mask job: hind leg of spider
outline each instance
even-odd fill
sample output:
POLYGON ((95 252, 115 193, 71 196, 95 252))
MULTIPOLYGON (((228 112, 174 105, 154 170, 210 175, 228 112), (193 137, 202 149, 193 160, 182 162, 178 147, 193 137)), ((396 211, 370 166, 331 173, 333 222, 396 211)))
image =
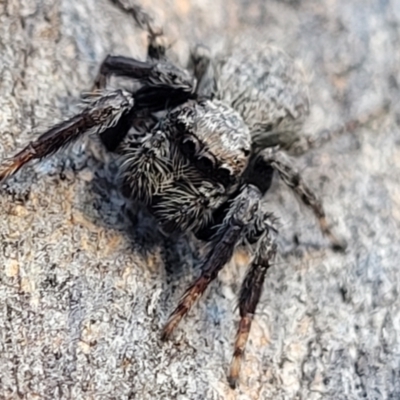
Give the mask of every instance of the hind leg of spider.
POLYGON ((118 89, 117 91, 107 93, 103 96, 93 100, 81 113, 74 116, 66 121, 59 123, 30 143, 16 155, 4 161, 0 164, 0 181, 16 173, 19 169, 32 160, 44 158, 56 152, 63 147, 75 141, 87 132, 95 132, 100 135, 107 133, 107 130, 122 122, 126 123, 125 119, 130 119, 132 116, 134 100, 131 94, 118 89))
POLYGON ((120 0, 109 0, 122 11, 132 16, 139 28, 140 28, 148 32, 149 39, 148 50, 148 58, 158 60, 165 58, 166 49, 166 45, 162 29, 156 26, 152 17, 145 12, 141 7, 135 4, 131 4, 129 5, 124 2, 120 0))
POLYGON ((154 65, 148 62, 140 61, 133 58, 121 56, 114 56, 108 55, 104 60, 101 65, 93 86, 93 90, 98 90, 106 88, 107 78, 113 75, 123 77, 139 80, 146 80, 151 74, 154 68, 154 65))
POLYGON ((235 247, 243 238, 246 227, 253 217, 261 197, 260 191, 252 185, 249 185, 244 187, 240 193, 233 201, 213 244, 212 248, 205 261, 200 276, 192 283, 183 296, 178 305, 169 318, 162 332, 162 339, 167 339, 182 319, 190 310, 198 298, 202 295, 209 285, 217 276, 219 272, 231 258, 235 247))
POLYGON ((129 78, 139 82, 143 85, 135 92, 135 107, 136 111, 146 111, 147 114, 165 109, 167 106, 172 108, 183 103, 187 100, 194 97, 194 91, 195 79, 187 71, 172 64, 167 61, 162 61, 155 63, 139 61, 135 59, 121 56, 107 56, 100 68, 99 74, 95 80, 94 87, 94 92, 105 87, 107 78, 112 75, 129 78))
POLYGON ((324 209, 321 202, 306 184, 298 172, 284 153, 276 148, 266 148, 259 155, 256 164, 262 171, 264 163, 264 168, 269 168, 271 167, 278 172, 280 177, 288 187, 292 189, 295 193, 306 206, 312 210, 318 221, 322 232, 330 241, 334 250, 343 252, 346 246, 345 242, 337 237, 332 231, 328 223, 324 209))
POLYGON ((267 272, 276 253, 276 246, 269 234, 269 228, 266 226, 265 234, 261 239, 261 243, 257 246, 255 246, 256 254, 243 282, 240 293, 239 300, 240 320, 234 347, 234 352, 228 376, 228 381, 231 388, 235 388, 239 377, 240 368, 245 348, 248 338, 254 314, 262 292, 264 280, 267 272))
POLYGON ((312 136, 302 135, 295 141, 288 146, 283 146, 290 154, 298 156, 305 153, 310 150, 320 148, 326 144, 342 136, 347 133, 351 133, 356 131, 361 128, 366 127, 374 121, 381 118, 387 114, 391 105, 389 101, 385 101, 383 104, 369 111, 359 115, 354 118, 349 119, 340 125, 330 129, 325 129, 312 136))
POLYGON ((191 71, 196 78, 197 82, 197 85, 195 90, 198 95, 203 96, 208 98, 212 97, 215 90, 215 81, 214 70, 213 66, 211 62, 211 52, 209 48, 203 45, 199 44, 191 50, 188 64, 187 68, 191 71))
POLYGON ((92 90, 97 90, 106 88, 107 78, 112 75, 140 80, 144 80, 151 72, 154 66, 151 60, 165 60, 166 44, 162 29, 154 27, 154 20, 137 5, 129 5, 119 0, 111 0, 112 3, 124 12, 132 16, 140 28, 148 32, 149 38, 147 53, 148 62, 139 61, 133 58, 120 56, 113 56, 109 55, 105 58, 100 67, 99 72, 94 82, 92 90))

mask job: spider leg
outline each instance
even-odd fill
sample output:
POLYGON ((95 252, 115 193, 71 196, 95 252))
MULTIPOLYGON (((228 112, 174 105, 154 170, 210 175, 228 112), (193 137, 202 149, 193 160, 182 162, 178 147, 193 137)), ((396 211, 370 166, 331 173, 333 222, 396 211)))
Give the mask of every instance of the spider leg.
POLYGON ((180 68, 169 62, 166 56, 166 42, 161 28, 156 28, 153 20, 139 5, 129 5, 120 0, 109 0, 118 8, 132 16, 140 28, 146 30, 149 36, 148 53, 146 62, 127 57, 108 55, 101 64, 99 72, 94 83, 93 90, 102 89, 106 86, 107 78, 112 75, 134 79, 147 86, 152 88, 163 89, 154 94, 154 89, 151 94, 151 102, 157 94, 165 95, 162 90, 169 89, 186 93, 185 100, 189 99, 187 95, 195 92, 196 84, 196 79, 184 69, 180 68))
POLYGON ((211 53, 209 48, 203 45, 198 45, 194 47, 190 53, 188 68, 193 74, 196 78, 197 82, 196 91, 199 95, 204 97, 211 98, 216 90, 215 73, 211 60, 211 53))
POLYGON ((110 0, 114 5, 124 12, 132 16, 139 28, 140 28, 148 32, 149 39, 148 50, 148 57, 151 59, 161 60, 161 59, 165 58, 166 49, 166 45, 165 41, 163 37, 163 30, 160 28, 155 26, 154 19, 144 11, 141 7, 136 4, 129 5, 124 2, 120 0, 110 0))
POLYGON ((134 100, 131 94, 121 90, 106 93, 102 96, 95 99, 80 113, 65 121, 60 123, 41 135, 35 140, 31 142, 16 155, 4 161, 0 166, 0 182, 10 176, 14 174, 23 166, 31 160, 44 158, 56 152, 65 146, 75 141, 87 132, 94 132, 100 135, 123 121, 126 123, 125 118, 130 118, 134 105, 134 100))
POLYGON ((309 136, 302 136, 296 141, 290 145, 287 149, 290 154, 297 155, 303 154, 310 150, 317 148, 320 148, 329 142, 338 138, 348 132, 354 132, 358 129, 365 127, 375 120, 378 119, 387 114, 390 107, 390 102, 387 101, 382 105, 370 111, 348 120, 342 124, 334 128, 324 130, 315 135, 309 136))
POLYGON ((333 249, 339 251, 344 251, 346 244, 335 235, 329 226, 323 206, 321 202, 306 184, 298 172, 284 153, 276 148, 266 148, 259 154, 257 162, 259 167, 264 163, 265 168, 269 168, 271 167, 278 172, 281 178, 289 188, 291 188, 305 205, 314 213, 319 223, 322 233, 331 241, 333 249))
POLYGON ((260 244, 256 250, 256 254, 242 284, 239 299, 240 320, 234 347, 234 352, 228 377, 230 387, 235 389, 239 375, 241 363, 248 338, 254 314, 262 292, 265 276, 271 265, 270 262, 274 258, 276 251, 276 245, 269 235, 270 228, 266 227, 260 244))
POLYGON ((209 285, 217 276, 219 272, 231 258, 235 247, 242 238, 246 226, 253 216, 258 204, 261 194, 259 190, 251 185, 244 187, 238 196, 234 199, 221 227, 220 232, 217 233, 214 244, 203 265, 202 271, 199 277, 191 284, 170 316, 162 332, 162 339, 164 340, 168 338, 184 316, 188 313, 198 298, 202 295, 209 285))
POLYGON ((184 69, 178 67, 167 61, 162 61, 155 63, 140 61, 132 58, 121 56, 108 56, 102 63, 94 84, 94 90, 103 89, 106 85, 107 78, 112 75, 133 79, 143 84, 135 93, 135 108, 146 109, 150 112, 159 111, 165 108, 167 104, 172 108, 195 96, 196 79, 184 69))
POLYGON ((112 75, 140 80, 144 80, 149 77, 154 67, 152 63, 140 61, 133 58, 121 56, 114 56, 108 55, 101 64, 98 75, 95 80, 93 90, 105 89, 107 78, 112 75))

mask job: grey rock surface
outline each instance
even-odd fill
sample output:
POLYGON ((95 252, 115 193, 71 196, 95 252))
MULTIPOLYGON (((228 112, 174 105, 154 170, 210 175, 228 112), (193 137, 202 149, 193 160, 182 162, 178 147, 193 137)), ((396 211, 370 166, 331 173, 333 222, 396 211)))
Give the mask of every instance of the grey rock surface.
MULTIPOLYGON (((112 180, 115 166, 111 158, 93 139, 25 169, 1 188, 0 201, 0 399, 13 399, 336 399, 400 399, 400 248, 400 135, 399 131, 400 37, 400 0, 337 0, 322 2, 314 0, 227 0, 144 0, 140 3, 164 26, 177 60, 185 64, 190 46, 200 41, 217 50, 238 35, 250 46, 255 40, 275 43, 301 62, 310 79, 311 114, 304 131, 317 134, 390 103, 389 109, 364 127, 348 132, 324 146, 296 159, 296 163, 313 189, 320 195, 335 229, 350 244, 345 254, 332 253, 309 212, 299 205, 288 190, 278 181, 265 199, 280 220, 280 255, 268 276, 248 344, 239 388, 233 392, 226 383, 226 373, 231 357, 238 314, 235 304, 246 261, 238 256, 223 272, 167 344, 159 341, 160 329, 187 285, 195 275, 201 253, 191 239, 164 239, 143 211, 128 211, 112 180)), ((137 29, 131 19, 104 0, 4 0, 0 4, 0 159, 13 153, 36 134, 76 111, 80 93, 89 89, 102 59, 109 53, 145 57, 146 34, 137 29)))

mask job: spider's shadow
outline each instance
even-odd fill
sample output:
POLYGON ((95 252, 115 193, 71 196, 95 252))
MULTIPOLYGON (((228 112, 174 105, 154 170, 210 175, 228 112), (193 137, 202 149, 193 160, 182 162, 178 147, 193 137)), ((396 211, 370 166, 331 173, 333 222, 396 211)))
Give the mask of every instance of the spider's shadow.
POLYGON ((186 235, 178 233, 166 236, 162 234, 155 219, 148 211, 145 206, 127 199, 122 195, 116 179, 118 168, 115 162, 102 163, 89 160, 91 164, 96 164, 91 167, 93 174, 93 179, 87 183, 87 199, 82 201, 92 202, 97 211, 97 216, 85 215, 89 220, 105 229, 118 230, 128 242, 130 250, 145 259, 160 251, 165 272, 160 270, 160 274, 164 275, 168 286, 172 285, 172 290, 179 285, 181 278, 191 272, 191 267, 198 264, 196 249, 190 243, 186 235))

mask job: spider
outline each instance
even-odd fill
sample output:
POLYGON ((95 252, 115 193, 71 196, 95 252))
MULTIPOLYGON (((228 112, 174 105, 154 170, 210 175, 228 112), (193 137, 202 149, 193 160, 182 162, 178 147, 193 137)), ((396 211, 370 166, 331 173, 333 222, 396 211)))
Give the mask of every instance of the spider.
POLYGON ((169 61, 162 31, 154 28, 153 20, 139 6, 128 6, 120 0, 111 0, 114 4, 132 15, 138 25, 149 32, 148 56, 145 61, 119 56, 106 56, 94 84, 94 90, 80 113, 48 130, 0 165, 0 181, 14 174, 29 161, 47 157, 88 134, 98 135, 106 149, 117 154, 120 161, 119 179, 122 191, 127 197, 144 204, 156 218, 163 233, 177 232, 192 233, 203 242, 208 243, 210 249, 202 265, 200 276, 189 286, 163 328, 162 338, 167 339, 232 256, 236 247, 245 247, 252 257, 239 294, 240 318, 228 380, 233 389, 238 381, 241 361, 266 274, 273 262, 277 249, 276 240, 277 230, 274 216, 265 209, 264 197, 270 187, 275 171, 317 218, 322 232, 331 242, 334 249, 343 251, 344 245, 331 231, 322 205, 287 158, 285 151, 300 143, 302 125, 309 112, 308 88, 301 69, 280 49, 267 45, 258 51, 236 48, 223 57, 211 58, 209 49, 199 45, 192 51, 188 68, 183 68, 169 61), (111 76, 127 78, 134 83, 132 90, 109 90, 106 83, 111 76))

